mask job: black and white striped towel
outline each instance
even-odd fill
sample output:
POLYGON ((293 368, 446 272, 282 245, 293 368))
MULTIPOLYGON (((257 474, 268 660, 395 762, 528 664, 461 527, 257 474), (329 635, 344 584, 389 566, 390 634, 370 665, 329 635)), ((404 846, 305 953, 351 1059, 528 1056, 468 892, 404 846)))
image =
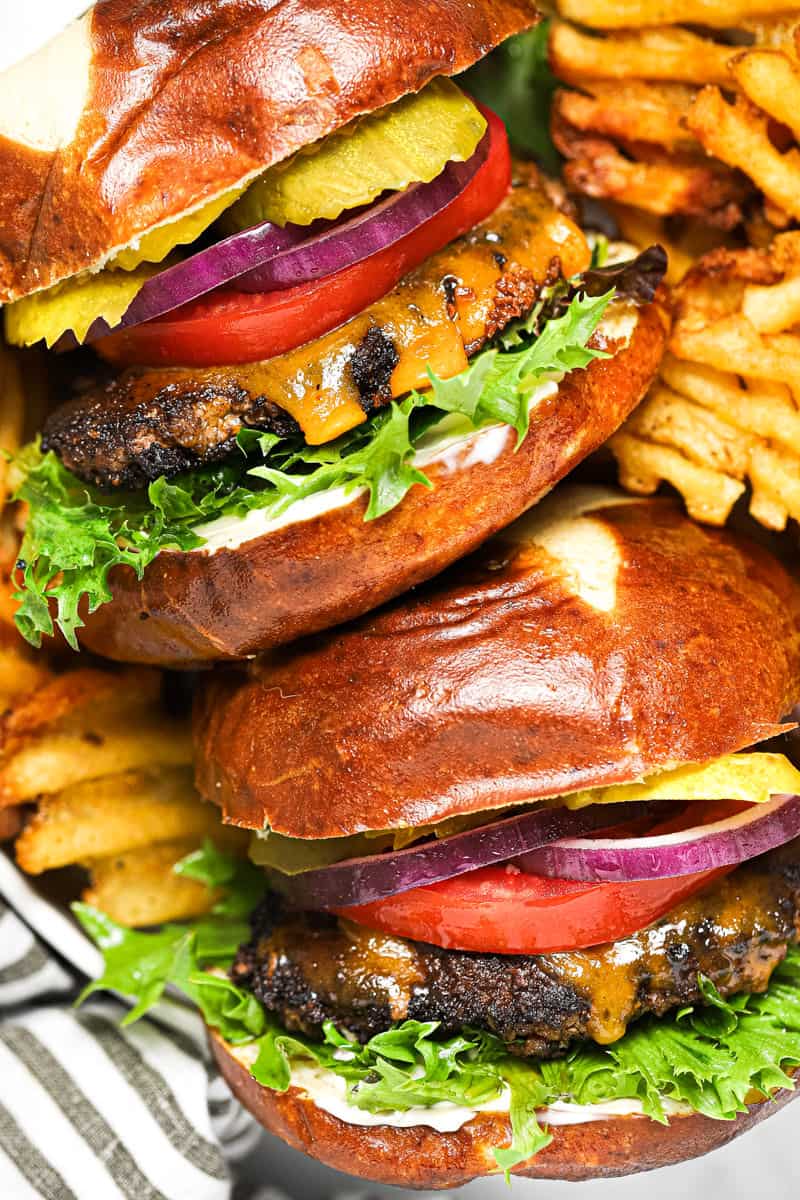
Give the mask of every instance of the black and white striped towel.
POLYGON ((79 976, 0 900, 0 1198, 8 1200, 232 1200, 234 1163, 251 1149, 259 1133, 210 1064, 199 1017, 175 1001, 161 1003, 157 1018, 144 1020, 124 1030, 118 1025, 125 1008, 113 999, 93 1000, 77 1011, 71 1004, 80 984, 79 976))

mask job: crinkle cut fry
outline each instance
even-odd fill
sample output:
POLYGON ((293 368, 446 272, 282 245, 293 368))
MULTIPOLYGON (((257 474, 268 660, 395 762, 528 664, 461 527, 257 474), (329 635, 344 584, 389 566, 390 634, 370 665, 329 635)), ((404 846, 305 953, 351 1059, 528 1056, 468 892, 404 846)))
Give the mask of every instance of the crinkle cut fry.
POLYGON ((741 22, 755 22, 790 12, 797 7, 791 0, 557 0, 560 15, 576 23, 602 30, 641 28, 682 23, 726 30, 737 27, 741 22))
POLYGON ((800 233, 779 234, 769 250, 718 250, 702 258, 676 290, 675 319, 669 353, 661 367, 660 379, 641 406, 611 442, 624 487, 648 495, 663 481, 671 483, 682 495, 693 517, 722 525, 749 482, 751 515, 768 529, 783 530, 789 518, 800 520, 800 332, 800 233))
MULTIPOLYGON (((79 864, 89 870, 90 886, 84 898, 101 900, 113 917, 134 925, 177 919, 209 911, 215 895, 198 882, 174 874, 173 865, 207 838, 238 855, 246 853, 248 838, 238 830, 224 830, 217 809, 202 802, 193 788, 188 721, 168 714, 161 703, 162 675, 158 671, 85 668, 58 671, 46 651, 40 651, 23 693, 7 694, 7 706, 0 725, 0 842, 16 838, 17 863, 30 874, 79 864)), ((4 671, 11 677, 27 659, 27 650, 14 630, 0 625, 0 668, 0 687, 4 671)))
POLYGON ((742 207, 750 186, 729 168, 710 159, 689 153, 674 154, 661 147, 641 142, 632 143, 633 156, 627 155, 609 138, 582 132, 564 119, 565 93, 557 93, 552 113, 552 133, 555 144, 566 160, 562 173, 568 186, 583 194, 602 199, 619 201, 660 216, 681 215, 699 218, 724 230, 735 228, 742 220, 742 207))

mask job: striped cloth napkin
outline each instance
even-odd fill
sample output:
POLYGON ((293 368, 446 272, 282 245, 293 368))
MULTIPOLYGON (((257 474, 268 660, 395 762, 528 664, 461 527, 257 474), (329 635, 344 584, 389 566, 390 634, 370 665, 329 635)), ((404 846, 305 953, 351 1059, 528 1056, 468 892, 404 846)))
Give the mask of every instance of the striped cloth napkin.
MULTIPOLYGON (((156 1016, 121 1030, 124 1005, 112 999, 92 1000, 76 1011, 72 1003, 81 985, 80 977, 0 899, 0 1198, 15 1200, 232 1200, 236 1162, 253 1148, 260 1132, 212 1067, 199 1017, 178 1002, 162 1002, 156 1016)), ((283 1200, 276 1191, 267 1191, 270 1200, 283 1200)))

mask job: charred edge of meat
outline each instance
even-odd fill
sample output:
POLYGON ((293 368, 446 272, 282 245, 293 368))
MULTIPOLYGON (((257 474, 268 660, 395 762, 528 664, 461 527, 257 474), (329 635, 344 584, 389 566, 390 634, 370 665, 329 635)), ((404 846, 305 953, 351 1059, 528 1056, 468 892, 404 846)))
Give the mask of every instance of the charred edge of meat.
POLYGON ((353 378, 359 393, 360 402, 363 409, 368 414, 391 399, 391 390, 390 383, 392 374, 399 361, 399 355, 394 342, 379 325, 373 325, 362 339, 352 356, 350 366, 353 378))
POLYGON ((486 319, 483 338, 464 347, 469 357, 477 352, 486 341, 494 337, 512 322, 528 315, 539 297, 540 288, 531 272, 525 269, 516 269, 503 274, 496 284, 495 297, 486 319))
POLYGON ((55 411, 46 422, 42 439, 42 449, 54 451, 69 470, 102 490, 142 488, 163 475, 167 477, 223 461, 236 451, 236 436, 244 426, 270 431, 283 438, 300 436, 300 426, 286 411, 261 396, 254 397, 237 385, 194 384, 188 391, 173 383, 161 389, 155 397, 130 406, 119 396, 113 383, 90 405, 82 398, 71 400, 55 411))

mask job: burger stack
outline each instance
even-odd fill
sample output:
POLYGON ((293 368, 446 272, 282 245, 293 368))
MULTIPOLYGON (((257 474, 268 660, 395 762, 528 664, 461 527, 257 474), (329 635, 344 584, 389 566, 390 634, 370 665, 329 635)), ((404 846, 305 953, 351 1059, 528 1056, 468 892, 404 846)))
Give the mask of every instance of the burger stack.
POLYGON ((784 564, 737 533, 697 526, 670 497, 634 498, 600 485, 595 453, 633 413, 658 373, 671 327, 664 252, 587 238, 560 187, 513 153, 503 120, 472 97, 462 73, 539 19, 525 0, 415 0, 207 4, 105 1, 0 82, 22 99, 1 114, 0 289, 9 343, 48 358, 50 403, 39 434, 16 454, 10 471, 25 520, 15 568, 18 631, 33 645, 174 672, 192 692, 195 787, 233 834, 211 836, 170 870, 207 897, 197 922, 132 932, 134 920, 83 901, 74 912, 107 955, 103 986, 137 997, 142 1012, 172 984, 201 1008, 216 1057, 233 1090, 267 1128, 326 1163, 370 1179, 436 1189, 501 1171, 563 1180, 619 1175, 681 1161, 722 1144, 791 1099, 800 1049, 800 775, 787 754, 788 715, 800 697, 800 590, 784 564), (56 101, 37 84, 55 61, 65 90, 56 101), (583 484, 560 484, 581 463, 583 484))

